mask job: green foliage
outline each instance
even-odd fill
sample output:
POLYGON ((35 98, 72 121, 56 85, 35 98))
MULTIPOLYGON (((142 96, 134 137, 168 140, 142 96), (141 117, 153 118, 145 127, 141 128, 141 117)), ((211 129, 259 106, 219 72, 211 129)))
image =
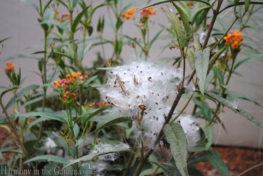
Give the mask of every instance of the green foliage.
MULTIPOLYGON (((245 101, 261 107, 260 102, 231 89, 230 80, 238 72, 240 67, 251 61, 262 61, 262 53, 247 42, 249 38, 254 42, 249 36, 237 36, 234 32, 227 43, 229 33, 236 28, 243 32, 256 27, 249 23, 257 11, 256 6, 263 2, 246 0, 242 1, 236 0, 222 3, 222 0, 215 1, 199 0, 192 1, 172 0, 165 0, 153 3, 130 2, 114 0, 107 0, 102 2, 78 0, 35 1, 23 0, 36 10, 38 23, 42 31, 43 45, 31 54, 19 54, 7 58, 8 61, 15 59, 31 59, 37 63, 34 73, 39 76, 41 84, 23 85, 23 70, 6 66, 5 73, 10 82, 10 86, 1 87, 0 105, 3 118, 0 118, 0 128, 13 136, 10 140, 0 145, 0 159, 5 160, 4 153, 12 153, 11 158, 6 162, 11 169, 22 169, 26 168, 43 170, 53 170, 53 173, 43 173, 43 175, 56 175, 56 169, 74 175, 74 171, 78 171, 86 175, 96 174, 101 175, 133 175, 137 176, 165 174, 171 176, 203 175, 193 165, 199 162, 210 162, 222 176, 230 175, 227 167, 217 153, 212 151, 214 125, 218 123, 224 127, 220 116, 226 107, 239 114, 258 126, 263 127, 262 122, 245 110, 238 106, 237 101, 245 101), (154 135, 152 141, 147 141, 147 132, 148 128, 155 128, 155 124, 146 128, 143 125, 147 119, 143 116, 150 112, 150 107, 145 106, 148 102, 141 102, 138 96, 138 107, 130 107, 126 110, 126 104, 131 104, 130 100, 117 103, 108 99, 102 100, 99 93, 100 86, 107 81, 106 67, 112 67, 120 65, 128 58, 126 51, 137 59, 149 62, 156 51, 160 52, 158 63, 171 63, 164 59, 169 50, 176 51, 173 55, 174 66, 182 70, 182 79, 176 87, 172 87, 177 93, 169 113, 163 114, 163 120, 160 125, 160 132, 154 135), (192 112, 191 121, 201 117, 205 125, 194 135, 201 135, 199 140, 189 151, 189 133, 180 122, 183 112, 192 112), (239 57, 246 47, 255 53, 240 60, 239 57), (224 19, 224 14, 228 9, 234 18, 229 25, 224 19), (163 12, 166 19, 156 22, 156 16, 163 12), (126 27, 134 28, 134 33, 127 32, 126 27), (11 97, 6 101, 7 94, 11 97), (192 110, 190 104, 195 105, 192 110), (100 144, 103 148, 97 149, 100 144), (184 98, 188 99, 185 104, 184 98)), ((124 95, 132 88, 125 85, 125 81, 116 78, 113 86, 121 89, 124 95)), ((143 83, 134 75, 134 79, 129 81, 139 85, 143 83)), ((8 37, 0 40, 2 46, 8 41, 8 37)), ((149 77, 147 81, 151 82, 156 77, 149 77)), ((167 86, 160 82, 160 89, 167 86)), ((159 92, 153 88, 153 94, 159 92)))
POLYGON ((164 133, 168 142, 169 143, 171 147, 171 151, 177 167, 179 171, 182 176, 186 176, 189 175, 187 169, 187 152, 186 148, 187 144, 186 143, 186 139, 185 135, 181 126, 175 123, 173 123, 166 125, 164 128, 164 133))

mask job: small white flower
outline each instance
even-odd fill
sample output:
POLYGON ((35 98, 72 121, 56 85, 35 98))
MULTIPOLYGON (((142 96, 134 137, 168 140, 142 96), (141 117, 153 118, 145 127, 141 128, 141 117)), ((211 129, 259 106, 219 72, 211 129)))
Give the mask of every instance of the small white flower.
POLYGON ((52 139, 48 137, 46 140, 45 144, 44 145, 46 149, 49 149, 57 147, 57 146, 53 139, 52 139))
POLYGON ((48 154, 52 153, 52 149, 56 148, 57 146, 53 139, 52 139, 48 137, 45 142, 44 145, 45 149, 46 149, 48 154))

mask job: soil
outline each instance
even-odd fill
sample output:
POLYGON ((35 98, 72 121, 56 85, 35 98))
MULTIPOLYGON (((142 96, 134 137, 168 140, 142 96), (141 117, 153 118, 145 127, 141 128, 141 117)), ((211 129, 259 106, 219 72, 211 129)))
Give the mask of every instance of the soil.
MULTIPOLYGON (((263 176, 263 151, 261 150, 256 149, 252 149, 237 147, 213 147, 213 150, 218 152, 228 167, 231 173, 231 176, 263 176), (243 172, 247 170, 246 174, 243 172), (252 169, 249 172, 248 169, 252 169), (252 167, 257 167, 253 169, 252 168, 252 167)), ((204 163, 199 163, 195 166, 203 172, 205 176, 220 176, 220 174, 213 168, 211 164, 207 162, 202 162, 204 163)))
MULTIPOLYGON (((220 155, 221 157, 227 165, 231 173, 231 176, 263 176, 263 151, 261 150, 236 147, 213 147, 214 151, 217 151, 220 155), (243 172, 247 170, 249 170, 247 169, 252 169, 245 173, 243 172), (253 169, 252 168, 252 167, 257 167, 253 169)), ((220 175, 213 167, 210 163, 206 162, 202 162, 195 165, 205 176, 220 176, 220 175)), ((6 131, 0 128, 0 146, 2 145, 4 141, 5 141, 12 136, 8 135, 6 131)), ((3 158, 7 159, 11 156, 7 153, 2 155, 5 157, 3 158)), ((5 161, 0 159, 0 163, 5 161)))

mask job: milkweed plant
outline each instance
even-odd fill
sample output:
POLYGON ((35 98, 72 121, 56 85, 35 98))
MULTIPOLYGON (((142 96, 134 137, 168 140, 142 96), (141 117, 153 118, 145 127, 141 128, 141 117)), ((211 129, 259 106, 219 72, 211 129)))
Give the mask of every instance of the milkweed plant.
MULTIPOLYGON (((231 109, 256 125, 263 127, 262 123, 255 118, 248 112, 238 106, 238 102, 245 100, 260 105, 255 101, 244 96, 239 96, 229 86, 231 78, 238 72, 239 66, 263 55, 248 45, 250 38, 245 35, 247 30, 253 28, 252 19, 262 6, 263 2, 246 0, 204 0, 182 1, 178 0, 144 1, 103 0, 99 1, 73 0, 45 0, 31 1, 24 1, 37 11, 36 19, 42 31, 41 47, 33 53, 21 53, 6 59, 6 65, 2 66, 9 81, 9 86, 1 87, 0 105, 2 110, 0 128, 9 135, 8 140, 0 145, 0 157, 2 161, 0 172, 9 175, 112 175, 120 176, 173 175, 203 175, 194 165, 199 162, 209 161, 222 176, 230 176, 228 168, 217 152, 212 150, 214 124, 224 125, 220 118, 225 108, 231 109), (12 61, 16 58, 33 58, 38 65, 34 70, 40 78, 40 84, 23 85, 23 71, 12 61), (242 52, 253 54, 247 58, 241 59, 242 52), (231 15, 227 22, 221 19, 231 15), (161 54, 155 56, 156 51, 161 54)), ((9 41, 7 37, 0 41, 3 45, 9 41)))

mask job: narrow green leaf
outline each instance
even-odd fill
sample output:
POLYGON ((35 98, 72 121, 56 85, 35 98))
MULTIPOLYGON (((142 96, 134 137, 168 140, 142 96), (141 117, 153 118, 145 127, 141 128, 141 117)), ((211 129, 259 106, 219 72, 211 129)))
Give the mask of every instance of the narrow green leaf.
POLYGON ((242 109, 238 108, 236 112, 237 112, 244 117, 253 123, 262 128, 263 128, 263 122, 260 121, 254 117, 249 113, 246 111, 242 109))
POLYGON ((212 97, 212 100, 216 100, 216 101, 221 103, 226 106, 234 110, 237 110, 237 108, 235 104, 234 104, 230 101, 214 93, 210 92, 206 92, 206 94, 210 100, 212 97))
POLYGON ((150 42, 149 44, 149 48, 151 48, 154 43, 158 38, 163 31, 164 30, 160 30, 153 38, 150 42))
POLYGON ((11 130, 9 126, 7 125, 0 124, 0 128, 5 129, 10 135, 12 131, 11 130))
POLYGON ((127 35, 124 35, 125 39, 126 38, 137 45, 137 46, 141 47, 139 48, 143 50, 143 46, 140 44, 138 40, 135 39, 137 38, 133 38, 127 35))
POLYGON ((245 0, 245 11, 248 11, 250 3, 250 0, 245 0))
POLYGON ((187 164, 192 165, 196 163, 204 161, 208 161, 212 164, 214 168, 218 170, 219 173, 223 176, 230 176, 230 173, 226 165, 220 157, 218 153, 211 151, 205 151, 192 156, 187 164))
POLYGON ((205 11, 206 13, 210 10, 211 6, 203 5, 205 6, 202 6, 196 10, 195 11, 191 17, 192 24, 194 22, 196 22, 198 25, 199 22, 199 18, 198 18, 200 14, 204 13, 205 11))
POLYGON ((263 53, 259 53, 261 54, 256 54, 248 57, 238 62, 234 65, 234 70, 235 70, 240 66, 245 63, 252 60, 259 60, 263 61, 263 57, 262 59, 263 53))
POLYGON ((170 145, 171 151, 177 167, 182 176, 187 176, 189 175, 187 169, 187 143, 186 138, 184 132, 182 128, 179 124, 175 123, 173 123, 165 125, 164 129, 164 133, 167 140, 170 145))
POLYGON ((208 72, 209 74, 209 72, 213 67, 216 62, 220 56, 225 50, 225 47, 224 47, 220 49, 217 53, 212 56, 209 62, 208 72))
POLYGON ((80 131, 80 128, 76 122, 73 128, 74 134, 74 135, 77 139, 78 136, 80 131))
POLYGON ((262 128, 263 128, 263 122, 260 121, 244 110, 240 108, 239 108, 234 104, 230 101, 213 93, 209 92, 206 93, 206 94, 210 99, 215 100, 221 103, 229 108, 235 112, 239 113, 241 115, 258 126, 262 128))
POLYGON ((68 167, 76 163, 82 162, 85 161, 89 161, 96 157, 103 155, 112 153, 116 153, 128 151, 130 150, 130 148, 127 144, 123 143, 118 143, 120 144, 115 144, 114 147, 110 148, 109 147, 104 149, 100 149, 102 150, 98 152, 91 152, 90 154, 86 155, 74 160, 70 161, 70 163, 67 163, 63 168, 64 170, 67 166, 68 167))
POLYGON ((180 15, 181 19, 182 20, 185 31, 186 32, 187 40, 191 38, 192 34, 192 30, 190 24, 190 20, 188 15, 185 9, 182 8, 182 6, 178 5, 172 1, 173 6, 175 7, 180 15))
POLYGON ((28 112, 30 113, 23 114, 19 114, 16 116, 23 117, 27 117, 25 118, 32 117, 43 117, 43 119, 50 120, 55 120, 59 121, 63 123, 67 123, 67 119, 66 121, 65 117, 62 116, 55 113, 38 112, 28 112))
MULTIPOLYGON (((165 0, 163 1, 158 2, 148 5, 147 7, 160 5, 163 4, 167 3, 171 3, 171 1, 177 2, 176 1, 178 2, 183 0, 165 0)), ((205 0, 194 0, 197 2, 203 3, 209 6, 212 6, 209 4, 210 3, 205 0)))
POLYGON ((81 20, 81 19, 86 12, 89 8, 90 7, 87 7, 84 9, 79 13, 78 14, 74 20, 72 26, 72 32, 74 33, 75 32, 77 27, 81 20))
POLYGON ((21 98, 27 93, 31 90, 33 90, 39 88, 39 85, 32 84, 32 85, 27 86, 24 88, 23 88, 16 93, 16 96, 13 96, 8 102, 5 107, 7 109, 13 104, 15 100, 17 100, 21 98))
POLYGON ((24 163, 26 164, 32 162, 37 161, 41 161, 54 162, 56 163, 67 164, 71 162, 67 159, 63 157, 52 155, 39 155, 41 156, 37 156, 25 161, 24 163))
POLYGON ((262 106, 261 103, 253 99, 252 98, 242 94, 242 93, 230 91, 227 91, 227 96, 233 97, 240 100, 251 102, 258 106, 262 106))
POLYGON ((205 148, 206 150, 210 149, 210 148, 213 143, 213 133, 214 135, 213 130, 213 124, 211 124, 208 122, 206 122, 206 125, 204 129, 205 136, 207 140, 207 142, 205 148))
POLYGON ((209 49, 207 48, 202 51, 200 50, 196 52, 196 56, 195 65, 196 73, 199 80, 199 88, 202 94, 204 94, 205 88, 205 86, 207 74, 209 62, 209 49))
POLYGON ((74 7, 78 4, 79 0, 73 0, 73 7, 74 7))
POLYGON ((45 12, 47 8, 51 7, 49 6, 53 0, 49 0, 44 7, 43 12, 45 12))

